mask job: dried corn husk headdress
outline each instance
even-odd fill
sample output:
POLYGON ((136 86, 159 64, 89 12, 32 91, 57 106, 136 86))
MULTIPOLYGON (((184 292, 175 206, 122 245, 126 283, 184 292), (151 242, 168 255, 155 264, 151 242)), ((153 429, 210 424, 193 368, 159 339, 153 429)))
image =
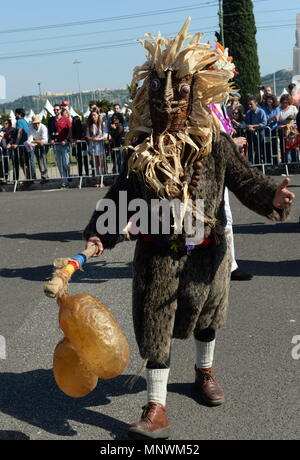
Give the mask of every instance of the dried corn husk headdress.
POLYGON ((158 35, 146 34, 147 39, 138 41, 147 49, 147 60, 141 67, 135 67, 131 86, 134 98, 131 107, 132 111, 127 139, 129 145, 134 138, 145 133, 149 135, 143 143, 134 148, 135 152, 131 157, 129 163, 129 171, 133 171, 142 176, 148 186, 161 198, 169 198, 173 196, 172 192, 177 191, 177 195, 184 200, 188 197, 187 185, 184 181, 184 169, 203 156, 210 155, 213 137, 219 135, 219 126, 217 121, 208 106, 213 103, 223 103, 231 89, 229 81, 233 78, 235 66, 228 57, 227 51, 220 46, 214 48, 208 43, 200 43, 201 33, 188 35, 189 17, 175 39, 168 39, 158 35), (166 70, 171 70, 176 73, 176 78, 182 78, 189 74, 193 76, 192 95, 192 108, 184 130, 171 134, 167 132, 160 133, 159 141, 154 146, 153 137, 153 130, 150 112, 149 95, 150 74, 155 70, 160 78, 164 78, 166 70), (189 146, 189 157, 183 157, 185 146, 189 146), (162 180, 156 171, 162 172, 166 180, 162 180))

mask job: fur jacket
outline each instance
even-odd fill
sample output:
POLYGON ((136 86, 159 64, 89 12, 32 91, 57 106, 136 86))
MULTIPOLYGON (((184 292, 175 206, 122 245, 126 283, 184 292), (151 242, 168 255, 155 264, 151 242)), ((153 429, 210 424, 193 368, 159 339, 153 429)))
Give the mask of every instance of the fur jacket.
MULTIPOLYGON (((228 303, 231 266, 231 258, 225 233, 221 231, 218 239, 214 238, 214 243, 207 247, 194 249, 189 255, 185 249, 175 251, 168 247, 156 247, 149 243, 137 241, 134 259, 133 294, 133 318, 136 338, 142 358, 164 363, 169 357, 172 337, 184 339, 209 327, 215 329, 220 328, 225 322, 228 303)), ((217 219, 225 231, 226 217, 224 209, 224 187, 228 187, 244 205, 253 211, 274 221, 284 221, 290 212, 290 205, 283 210, 275 209, 272 204, 277 185, 274 181, 262 175, 257 169, 251 168, 248 162, 241 156, 229 136, 221 134, 220 139, 214 142, 211 154, 201 160, 203 165, 202 175, 197 188, 195 197, 204 200, 206 218, 217 219)), ((105 197, 113 200, 118 208, 120 190, 127 190, 128 200, 143 198, 148 201, 154 196, 141 180, 134 174, 127 175, 127 164, 125 160, 123 171, 105 197)), ((101 211, 95 211, 84 232, 85 239, 95 235, 100 237, 105 249, 111 249, 124 238, 119 235, 99 235, 95 226, 101 211)), ((210 226, 205 226, 205 238, 214 235, 210 226)), ((186 171, 186 176, 191 178, 192 171, 186 171)), ((170 235, 165 238, 178 238, 178 235, 170 235)))

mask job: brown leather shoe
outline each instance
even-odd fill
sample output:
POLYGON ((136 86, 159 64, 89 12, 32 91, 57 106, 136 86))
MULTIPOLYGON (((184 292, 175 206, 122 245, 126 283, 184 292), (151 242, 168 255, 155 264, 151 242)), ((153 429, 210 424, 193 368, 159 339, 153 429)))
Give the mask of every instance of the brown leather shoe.
POLYGON ((225 402, 225 398, 224 393, 217 383, 216 378, 212 370, 213 369, 200 369, 195 367, 196 377, 195 382, 197 386, 198 390, 200 390, 200 396, 205 403, 211 406, 219 406, 225 402))
POLYGON ((166 407, 159 403, 154 402, 150 402, 145 406, 143 407, 143 411, 140 422, 130 425, 129 429, 128 434, 131 439, 167 439, 170 435, 170 426, 167 418, 166 411, 166 407))

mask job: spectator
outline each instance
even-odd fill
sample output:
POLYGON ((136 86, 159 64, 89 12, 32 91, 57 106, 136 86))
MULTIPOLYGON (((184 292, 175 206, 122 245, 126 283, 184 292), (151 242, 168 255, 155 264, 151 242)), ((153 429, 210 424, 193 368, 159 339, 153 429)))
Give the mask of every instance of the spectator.
POLYGON ((277 98, 273 95, 268 95, 265 100, 265 104, 262 109, 265 111, 267 118, 267 125, 271 131, 266 130, 266 137, 270 138, 268 143, 266 143, 266 162, 271 163, 278 164, 278 152, 277 131, 278 125, 277 118, 280 112, 279 104, 277 98), (270 148, 272 144, 272 149, 270 148))
POLYGON ((292 99, 291 95, 287 94, 285 94, 281 96, 280 101, 280 112, 278 116, 277 117, 278 124, 281 128, 282 127, 288 124, 287 122, 287 118, 296 120, 297 115, 298 111, 296 107, 292 104, 292 99))
MULTIPOLYGON (((1 132, 1 138, 0 145, 3 150, 2 155, 0 153, 0 183, 6 183, 8 179, 9 175, 9 159, 11 152, 11 146, 15 143, 16 137, 16 130, 12 127, 12 123, 10 119, 4 120, 3 124, 3 128, 1 132)), ((15 165, 15 160, 18 160, 18 156, 16 153, 16 159, 12 158, 14 167, 15 165)), ((14 168, 14 181, 19 179, 19 177, 16 179, 15 175, 16 175, 15 167, 14 168)), ((18 174, 19 176, 19 163, 18 165, 18 174)))
MULTIPOLYGON (((57 139, 58 132, 57 134, 56 123, 56 117, 54 116, 50 116, 47 123, 48 133, 48 139, 49 143, 53 143, 50 141, 55 141, 56 137, 57 139)), ((60 107, 57 104, 53 109, 53 111, 56 107, 60 107)))
POLYGON ((237 107, 232 110, 231 115, 231 121, 233 129, 233 133, 232 137, 234 138, 239 137, 243 137, 245 136, 246 126, 245 120, 242 112, 240 108, 241 107, 237 107))
MULTIPOLYGON (((65 108, 69 111, 70 102, 67 100, 63 100, 60 105, 62 110, 65 108)), ((64 114, 63 116, 65 116, 64 114)))
POLYGON ((91 114, 94 111, 98 111, 100 109, 96 101, 90 101, 89 104, 89 108, 91 114))
POLYGON ((113 113, 108 120, 108 132, 110 132, 111 124, 113 123, 112 119, 114 118, 112 117, 118 117, 119 120, 123 127, 124 129, 124 124, 125 122, 123 113, 121 112, 121 108, 120 104, 114 104, 113 107, 114 112, 113 113))
POLYGON ((83 140, 85 136, 84 135, 83 128, 80 117, 78 115, 71 117, 69 109, 69 101, 63 101, 61 104, 62 112, 62 116, 65 116, 71 119, 72 123, 72 155, 76 157, 78 166, 78 174, 81 178, 83 175, 83 164, 84 162, 86 176, 89 176, 89 169, 87 153, 85 156, 84 151, 86 152, 86 144, 83 140))
POLYGON ((111 122, 109 132, 112 141, 113 149, 120 149, 118 150, 113 150, 113 156, 112 154, 113 162, 113 173, 119 173, 121 168, 122 159, 121 154, 121 147, 124 141, 124 127, 120 120, 119 116, 116 114, 111 117, 111 122))
POLYGON ((300 135, 295 124, 291 124, 286 128, 285 145, 285 162, 287 163, 298 162, 299 160, 299 154, 298 149, 300 145, 300 135))
POLYGON ((239 93, 232 93, 231 97, 230 104, 226 106, 226 111, 229 117, 232 119, 233 118, 232 115, 234 110, 238 108, 241 113, 243 117, 244 115, 244 111, 245 111, 243 106, 240 102, 240 99, 241 97, 239 93))
POLYGON ((61 104, 61 116, 63 117, 70 118, 68 119, 72 120, 72 118, 70 114, 69 108, 65 106, 62 106, 61 104))
POLYGON ((265 113, 263 109, 259 108, 257 104, 257 100, 255 96, 251 96, 248 100, 248 109, 246 116, 246 123, 248 146, 248 158, 251 163, 256 164, 260 164, 261 160, 261 153, 263 150, 264 134, 264 129, 267 125, 267 118, 265 113))
POLYGON ((292 103, 292 98, 290 94, 283 94, 280 99, 280 112, 277 118, 278 125, 279 129, 279 137, 280 141, 281 157, 282 161, 285 161, 285 149, 286 145, 285 139, 287 131, 287 127, 293 122, 295 123, 298 111, 296 107, 292 103))
POLYGON ((106 170, 105 165, 105 157, 104 140, 107 139, 107 133, 105 129, 105 125, 100 115, 99 111, 93 111, 90 115, 88 120, 86 136, 89 146, 89 152, 92 157, 92 161, 95 166, 96 170, 96 187, 101 187, 104 185, 100 183, 100 177, 98 176, 105 174, 106 170))
POLYGON ((118 117, 119 120, 122 125, 124 126, 124 116, 122 112, 121 113, 121 108, 120 104, 114 104, 113 107, 114 112, 111 116, 109 122, 109 129, 112 122, 113 117, 118 117))
POLYGON ((29 180, 27 181, 26 185, 30 185, 35 177, 35 172, 34 155, 31 156, 25 149, 24 145, 28 138, 29 125, 25 119, 25 110, 21 108, 15 110, 16 122, 16 128, 17 134, 15 142, 12 146, 14 150, 13 156, 16 160, 16 156, 18 156, 18 159, 16 163, 20 163, 24 173, 25 179, 29 180))
POLYGON ((58 169, 62 179, 62 188, 68 187, 68 183, 70 160, 69 146, 68 143, 71 139, 72 132, 71 131, 72 125, 72 121, 67 117, 62 115, 60 106, 56 104, 54 107, 55 116, 53 121, 51 118, 50 126, 51 130, 49 133, 51 139, 51 143, 54 144, 54 150, 56 157, 56 161, 58 169))
POLYGON ((270 86, 266 86, 265 88, 264 86, 264 97, 265 99, 270 96, 273 95, 274 95, 273 92, 272 88, 270 86))
POLYGON ((290 83, 288 86, 288 93, 293 99, 293 95, 296 88, 296 84, 294 83, 290 83))
POLYGON ((72 140, 73 144, 72 153, 76 156, 78 165, 78 173, 81 178, 83 175, 83 164, 84 166, 86 176, 89 176, 89 168, 87 150, 87 145, 84 140, 85 136, 85 132, 86 130, 82 124, 80 117, 77 116, 72 118, 72 140))
POLYGON ((46 146, 45 146, 48 142, 48 130, 46 126, 42 124, 40 119, 38 116, 34 116, 30 125, 28 135, 28 139, 25 143, 25 147, 30 154, 34 153, 36 157, 39 168, 41 175, 42 183, 48 180, 47 155, 48 150, 46 146))
POLYGON ((292 102, 299 110, 300 104, 300 91, 298 87, 297 89, 297 84, 295 83, 291 83, 288 87, 288 91, 290 95, 292 98, 292 102))
POLYGON ((271 87, 269 86, 259 86, 259 95, 257 99, 259 106, 262 107, 266 104, 266 100, 268 96, 273 95, 273 91, 271 87))
POLYGON ((296 119, 297 128, 300 135, 300 109, 299 107, 298 113, 296 119))

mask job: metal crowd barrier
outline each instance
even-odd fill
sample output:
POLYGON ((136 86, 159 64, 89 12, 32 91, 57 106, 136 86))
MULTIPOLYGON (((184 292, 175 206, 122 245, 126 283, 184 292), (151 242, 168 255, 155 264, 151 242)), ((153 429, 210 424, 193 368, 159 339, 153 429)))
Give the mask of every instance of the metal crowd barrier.
POLYGON ((59 143, 51 143, 41 146, 37 146, 30 150, 26 145, 22 145, 15 148, 5 148, 0 147, 0 182, 2 178, 6 182, 12 182, 14 185, 14 193, 20 183, 30 184, 36 181, 46 182, 59 180, 66 184, 74 179, 80 181, 78 186, 81 190, 84 179, 98 182, 103 187, 104 177, 117 176, 120 172, 122 163, 127 150, 123 147, 109 149, 108 153, 103 155, 90 154, 88 142, 84 141, 77 141, 79 142, 65 144, 59 143))
POLYGON ((295 148, 291 152, 286 149, 285 129, 279 128, 272 130, 268 127, 265 127, 254 132, 250 131, 246 131, 246 135, 248 143, 248 160, 253 166, 262 168, 263 173, 265 174, 266 167, 284 166, 287 175, 289 175, 289 165, 300 165, 299 148, 295 148))
POLYGON ((1 147, 0 148, 0 182, 7 182, 9 178, 9 156, 8 156, 6 151, 1 147))
MULTIPOLYGON (((58 180, 67 185, 69 181, 78 180, 78 188, 82 188, 84 180, 91 182, 95 181, 103 187, 105 177, 117 176, 120 172, 122 163, 127 151, 126 147, 111 148, 103 155, 90 154, 88 142, 84 140, 63 145, 59 143, 45 145, 36 147, 29 152, 25 145, 9 149, 0 147, 0 182, 13 182, 15 193, 19 183, 30 184, 35 181, 44 182, 58 180)), ((267 127, 254 132, 248 131, 244 132, 248 142, 248 160, 253 166, 261 168, 264 175, 268 167, 284 166, 286 175, 289 175, 289 165, 300 165, 299 148, 295 149, 291 152, 286 151, 285 134, 282 129, 271 130, 267 127)))

